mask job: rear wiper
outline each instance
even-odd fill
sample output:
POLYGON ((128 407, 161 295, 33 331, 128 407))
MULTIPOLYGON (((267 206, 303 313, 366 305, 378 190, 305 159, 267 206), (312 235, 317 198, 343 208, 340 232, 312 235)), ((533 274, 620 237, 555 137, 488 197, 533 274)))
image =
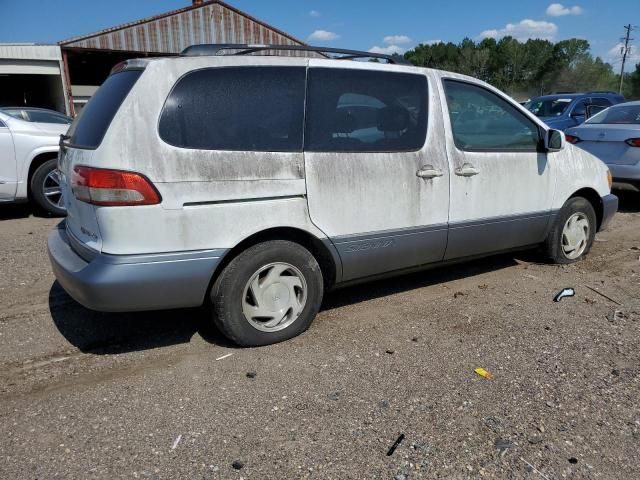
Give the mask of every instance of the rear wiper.
POLYGON ((70 139, 70 135, 65 134, 61 134, 60 136, 59 145, 60 150, 65 151, 66 147, 65 141, 70 139))

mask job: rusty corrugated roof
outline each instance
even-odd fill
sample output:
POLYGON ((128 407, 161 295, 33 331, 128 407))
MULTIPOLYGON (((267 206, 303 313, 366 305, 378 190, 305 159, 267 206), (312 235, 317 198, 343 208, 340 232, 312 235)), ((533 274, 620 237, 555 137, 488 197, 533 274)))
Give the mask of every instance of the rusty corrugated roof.
POLYGON ((75 37, 59 42, 61 47, 176 54, 188 46, 203 43, 237 43, 296 44, 305 45, 302 41, 243 12, 219 0, 210 0, 198 5, 192 5, 159 15, 120 25, 89 34, 75 37))

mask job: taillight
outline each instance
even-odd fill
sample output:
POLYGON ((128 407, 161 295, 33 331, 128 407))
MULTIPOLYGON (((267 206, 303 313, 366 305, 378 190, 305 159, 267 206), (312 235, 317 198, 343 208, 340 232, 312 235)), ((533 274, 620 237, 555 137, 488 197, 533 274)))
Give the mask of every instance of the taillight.
POLYGON ((579 137, 567 134, 565 134, 566 139, 569 143, 576 144, 580 142, 581 140, 579 137))
POLYGON ((160 203, 161 199, 160 195, 151 182, 145 177, 139 173, 117 170, 96 168, 83 166, 76 166, 71 177, 71 187, 75 198, 81 201, 95 205, 104 206, 119 206, 152 205, 160 203))
POLYGON ((640 138, 631 138, 625 141, 629 146, 636 147, 640 147, 640 138))

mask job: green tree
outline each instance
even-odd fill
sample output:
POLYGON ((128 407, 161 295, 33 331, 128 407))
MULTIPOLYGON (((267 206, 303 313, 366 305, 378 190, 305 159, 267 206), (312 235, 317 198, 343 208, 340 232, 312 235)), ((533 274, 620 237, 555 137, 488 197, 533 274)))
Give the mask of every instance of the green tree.
POLYGON ((625 92, 629 99, 635 99, 640 100, 640 62, 635 67, 635 71, 627 76, 625 86, 625 92))
MULTIPOLYGON (((533 39, 521 42, 511 37, 505 37, 499 40, 487 38, 477 43, 468 37, 458 44, 442 42, 430 45, 420 44, 405 54, 405 58, 415 65, 457 72, 476 77, 488 82, 512 95, 524 98, 560 90, 565 91, 594 90, 612 90, 616 88, 617 78, 609 64, 591 55, 589 42, 582 39, 569 39, 553 43, 547 40, 533 39)), ((640 73, 629 75, 628 88, 631 93, 635 84, 639 81, 640 73)), ((640 95, 635 89, 635 96, 640 95)))

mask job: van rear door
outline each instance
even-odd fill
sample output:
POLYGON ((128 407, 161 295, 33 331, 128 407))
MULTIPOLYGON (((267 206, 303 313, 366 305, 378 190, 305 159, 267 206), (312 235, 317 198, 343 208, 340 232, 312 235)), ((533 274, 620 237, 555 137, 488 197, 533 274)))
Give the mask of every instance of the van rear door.
POLYGON ((59 159, 59 169, 61 173, 61 184, 67 212, 67 231, 72 234, 75 238, 95 250, 100 251, 102 246, 100 233, 96 215, 96 206, 77 200, 74 196, 72 189, 72 181, 75 168, 82 165, 97 166, 93 160, 94 154, 99 147, 111 123, 122 103, 144 70, 137 68, 135 69, 124 69, 110 75, 83 109, 70 128, 68 134, 62 142, 59 159))

